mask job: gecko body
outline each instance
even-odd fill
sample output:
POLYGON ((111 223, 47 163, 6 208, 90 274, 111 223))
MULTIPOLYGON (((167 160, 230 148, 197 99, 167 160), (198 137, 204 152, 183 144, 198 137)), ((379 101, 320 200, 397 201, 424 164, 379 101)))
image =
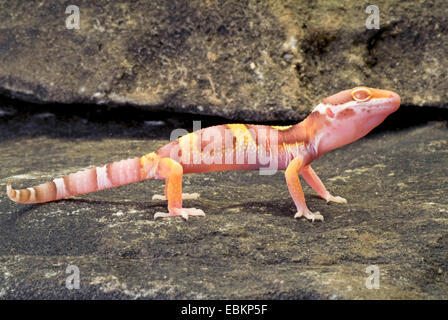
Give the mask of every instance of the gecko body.
POLYGON ((312 220, 323 220, 323 216, 318 212, 312 212, 308 209, 299 179, 299 174, 325 200, 344 204, 346 199, 330 194, 310 165, 312 161, 329 151, 357 140, 377 126, 390 114, 396 111, 400 104, 400 97, 392 91, 362 87, 345 90, 322 100, 313 110, 309 116, 298 124, 287 126, 270 126, 246 124, 229 124, 210 127, 187 134, 144 156, 112 163, 99 167, 83 170, 30 188, 14 190, 8 182, 7 193, 11 200, 22 203, 43 203, 115 187, 148 179, 162 179, 166 182, 164 195, 154 195, 153 199, 168 200, 168 212, 156 212, 154 218, 180 216, 186 219, 190 216, 204 216, 204 211, 194 208, 183 208, 182 199, 196 199, 199 194, 182 194, 182 174, 217 171, 242 170, 284 170, 288 188, 297 210, 294 218, 303 217, 312 220))

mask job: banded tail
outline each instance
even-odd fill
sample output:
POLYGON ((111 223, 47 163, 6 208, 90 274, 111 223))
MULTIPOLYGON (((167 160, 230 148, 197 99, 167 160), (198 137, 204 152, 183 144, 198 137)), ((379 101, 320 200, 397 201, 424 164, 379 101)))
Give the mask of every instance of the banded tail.
POLYGON ((16 202, 29 204, 49 202, 83 194, 94 192, 140 181, 151 177, 146 174, 142 167, 148 168, 148 158, 145 156, 141 158, 135 158, 111 163, 100 167, 96 167, 79 171, 63 177, 32 187, 24 189, 16 190, 12 188, 10 183, 7 184, 7 193, 9 198, 16 202))

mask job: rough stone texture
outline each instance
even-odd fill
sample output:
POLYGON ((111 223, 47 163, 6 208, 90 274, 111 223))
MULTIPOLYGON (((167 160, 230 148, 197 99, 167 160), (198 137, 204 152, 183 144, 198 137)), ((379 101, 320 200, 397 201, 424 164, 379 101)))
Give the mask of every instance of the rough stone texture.
MULTIPOLYGON (((151 194, 163 192, 163 182, 154 180, 43 205, 22 205, 11 202, 2 190, 0 197, 0 299, 55 298, 61 299, 84 298, 94 299, 107 298, 162 298, 371 299, 448 299, 448 168, 448 127, 446 121, 430 123, 397 131, 379 131, 355 143, 330 153, 315 162, 314 167, 331 192, 349 199, 346 205, 327 204, 305 186, 305 193, 309 207, 325 215, 324 223, 293 219, 295 209, 281 172, 273 176, 261 176, 256 172, 222 172, 184 176, 184 191, 201 193, 201 199, 186 201, 187 206, 202 208, 208 215, 204 218, 153 220, 153 213, 166 210, 164 203, 150 200, 151 194), (79 266, 82 289, 69 291, 65 286, 67 265, 79 266), (377 265, 380 269, 380 290, 368 290, 365 286, 368 265, 377 265)), ((0 121, 0 183, 3 189, 8 180, 16 187, 27 187, 93 164, 97 165, 146 153, 163 144, 174 120, 166 120, 166 127, 147 127, 111 121, 100 123, 81 117, 65 117, 51 113, 29 114, 2 109, 0 121)))
POLYGON ((314 104, 331 93, 361 84, 397 90, 406 105, 446 107, 448 99, 448 83, 446 73, 448 66, 448 4, 445 0, 421 1, 376 1, 381 17, 379 30, 366 30, 365 23, 367 16, 365 3, 349 1, 273 1, 158 0, 125 2, 100 0, 77 2, 81 10, 81 30, 65 29, 65 3, 58 1, 14 1, 0 2, 0 91, 8 95, 38 102, 135 104, 148 109, 195 113, 258 121, 302 119, 314 104))

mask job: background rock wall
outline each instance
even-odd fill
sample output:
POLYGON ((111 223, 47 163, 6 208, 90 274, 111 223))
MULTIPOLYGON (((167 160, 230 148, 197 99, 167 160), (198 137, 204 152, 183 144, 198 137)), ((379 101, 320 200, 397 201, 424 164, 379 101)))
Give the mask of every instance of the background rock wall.
POLYGON ((133 104, 152 110, 163 110, 221 116, 232 119, 257 121, 302 119, 320 99, 337 91, 363 84, 397 91, 402 97, 404 104, 423 106, 446 106, 448 99, 446 72, 448 64, 448 6, 447 1, 375 1, 380 11, 380 30, 367 30, 365 24, 368 15, 365 11, 369 3, 348 1, 273 1, 156 0, 152 1, 78 1, 81 17, 81 29, 69 31, 65 25, 67 4, 56 1, 16 1, 0 2, 0 92, 34 102, 133 104))

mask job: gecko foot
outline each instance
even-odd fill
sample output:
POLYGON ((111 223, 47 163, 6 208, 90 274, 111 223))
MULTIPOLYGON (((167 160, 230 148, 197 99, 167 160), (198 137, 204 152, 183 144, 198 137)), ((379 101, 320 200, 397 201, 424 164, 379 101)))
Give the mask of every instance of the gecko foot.
POLYGON ((191 208, 175 208, 169 213, 159 212, 155 213, 154 218, 154 219, 161 218, 169 217, 180 216, 187 220, 189 216, 205 216, 205 214, 201 209, 191 208))
POLYGON ((305 217, 307 219, 312 221, 313 222, 316 220, 320 221, 324 221, 324 218, 321 214, 320 216, 320 212, 314 212, 314 213, 308 210, 307 210, 303 212, 297 212, 294 217, 295 218, 305 217))
POLYGON ((327 204, 328 202, 343 203, 347 203, 347 200, 346 199, 339 196, 334 196, 330 195, 326 198, 327 204))
MULTIPOLYGON (((200 196, 200 194, 196 193, 190 193, 192 194, 187 193, 183 193, 182 196, 182 200, 198 199, 200 196)), ((153 195, 152 200, 161 200, 166 201, 167 199, 164 195, 160 195, 156 194, 157 195, 153 195)))

